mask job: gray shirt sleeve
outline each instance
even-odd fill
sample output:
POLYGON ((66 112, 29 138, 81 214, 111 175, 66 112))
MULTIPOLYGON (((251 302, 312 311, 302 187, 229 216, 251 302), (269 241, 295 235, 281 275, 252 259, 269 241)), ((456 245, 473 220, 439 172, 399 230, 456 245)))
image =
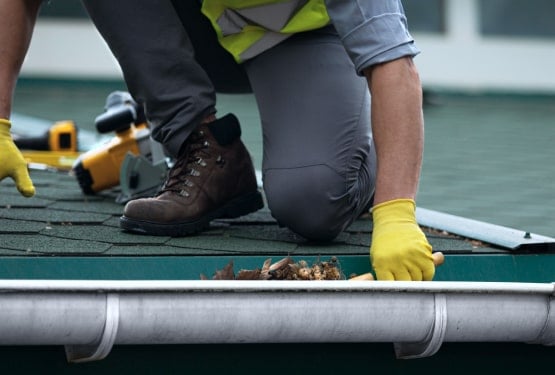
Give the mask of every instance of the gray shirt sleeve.
POLYGON ((373 65, 393 60, 405 56, 415 56, 420 52, 408 30, 407 20, 400 0, 326 0, 327 11, 333 24, 337 30, 345 47, 357 70, 358 74, 362 74, 362 70, 373 65))

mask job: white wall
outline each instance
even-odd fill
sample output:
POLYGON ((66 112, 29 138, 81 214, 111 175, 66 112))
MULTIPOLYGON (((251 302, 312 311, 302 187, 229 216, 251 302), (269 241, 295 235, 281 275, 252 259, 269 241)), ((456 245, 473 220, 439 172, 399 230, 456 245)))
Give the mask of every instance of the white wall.
POLYGON ((48 77, 93 78, 121 78, 121 72, 117 63, 104 41, 91 22, 87 20, 79 20, 71 21, 50 19, 37 22, 29 50, 20 74, 25 77, 32 76, 48 77))
MULTIPOLYGON (((447 0, 447 33, 443 35, 414 33, 414 36, 422 52, 416 59, 424 86, 449 89, 477 91, 486 90, 510 90, 555 93, 555 39, 528 39, 484 38, 479 34, 477 17, 478 13, 476 0, 447 0)), ((22 76, 97 78, 121 78, 121 71, 104 42, 89 20, 65 21, 46 19, 38 22, 30 49, 22 70, 22 76)))
POLYGON ((443 36, 420 34, 413 34, 422 52, 416 59, 424 85, 431 86, 472 90, 508 90, 531 91, 555 93, 555 75, 553 71, 555 64, 555 39, 496 38, 492 37, 485 38, 479 34, 476 0, 448 0, 447 5, 447 33, 443 36))

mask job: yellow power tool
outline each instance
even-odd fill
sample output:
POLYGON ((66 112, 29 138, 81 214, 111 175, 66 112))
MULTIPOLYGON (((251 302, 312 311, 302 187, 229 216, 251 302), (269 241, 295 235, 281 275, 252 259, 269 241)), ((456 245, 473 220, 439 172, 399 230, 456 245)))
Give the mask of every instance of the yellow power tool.
POLYGON ((73 165, 72 169, 83 192, 90 195, 109 188, 114 187, 120 184, 122 163, 130 156, 144 157, 151 160, 152 149, 149 129, 143 112, 128 92, 116 91, 110 94, 106 101, 105 112, 95 118, 95 125, 99 133, 115 132, 115 137, 101 145, 80 155, 73 165))
POLYGON ((80 154, 78 151, 78 145, 77 128, 73 121, 59 121, 53 124, 44 134, 37 136, 23 136, 16 134, 12 134, 14 142, 21 151, 24 158, 30 163, 44 164, 59 169, 70 169, 73 164, 80 154))

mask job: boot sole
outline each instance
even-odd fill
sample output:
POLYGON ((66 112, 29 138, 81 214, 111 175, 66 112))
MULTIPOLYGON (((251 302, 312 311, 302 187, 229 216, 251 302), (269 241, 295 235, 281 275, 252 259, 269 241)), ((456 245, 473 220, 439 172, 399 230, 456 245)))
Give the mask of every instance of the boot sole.
POLYGON ((162 236, 181 237, 197 233, 209 227, 210 222, 215 219, 228 218, 235 218, 255 212, 264 207, 264 205, 261 193, 257 191, 234 199, 215 210, 196 220, 176 223, 159 223, 132 219, 125 216, 120 217, 120 228, 127 231, 144 234, 162 236))

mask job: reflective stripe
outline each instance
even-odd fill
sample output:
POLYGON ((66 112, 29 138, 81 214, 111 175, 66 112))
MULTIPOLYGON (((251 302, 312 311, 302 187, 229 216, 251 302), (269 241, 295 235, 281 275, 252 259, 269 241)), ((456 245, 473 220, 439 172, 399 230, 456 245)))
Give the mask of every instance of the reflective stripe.
POLYGON ((264 28, 264 29, 278 32, 284 28, 287 24, 302 7, 305 6, 308 0, 294 0, 286 2, 262 5, 250 8, 238 9, 235 12, 251 23, 264 28))
POLYGON ((218 19, 217 22, 221 31, 223 36, 233 35, 241 32, 245 26, 249 25, 243 18, 233 11, 226 9, 218 19))
POLYGON ((225 0, 205 0, 202 7, 202 11, 210 20, 217 33, 221 45, 231 53, 238 62, 251 58, 274 46, 295 33, 320 28, 329 23, 329 18, 325 7, 324 0, 245 0, 241 1, 225 0))
POLYGON ((259 39, 255 42, 249 46, 249 48, 244 51, 240 54, 240 60, 245 61, 258 55, 271 47, 276 45, 293 35, 273 32, 266 32, 263 37, 259 39))

